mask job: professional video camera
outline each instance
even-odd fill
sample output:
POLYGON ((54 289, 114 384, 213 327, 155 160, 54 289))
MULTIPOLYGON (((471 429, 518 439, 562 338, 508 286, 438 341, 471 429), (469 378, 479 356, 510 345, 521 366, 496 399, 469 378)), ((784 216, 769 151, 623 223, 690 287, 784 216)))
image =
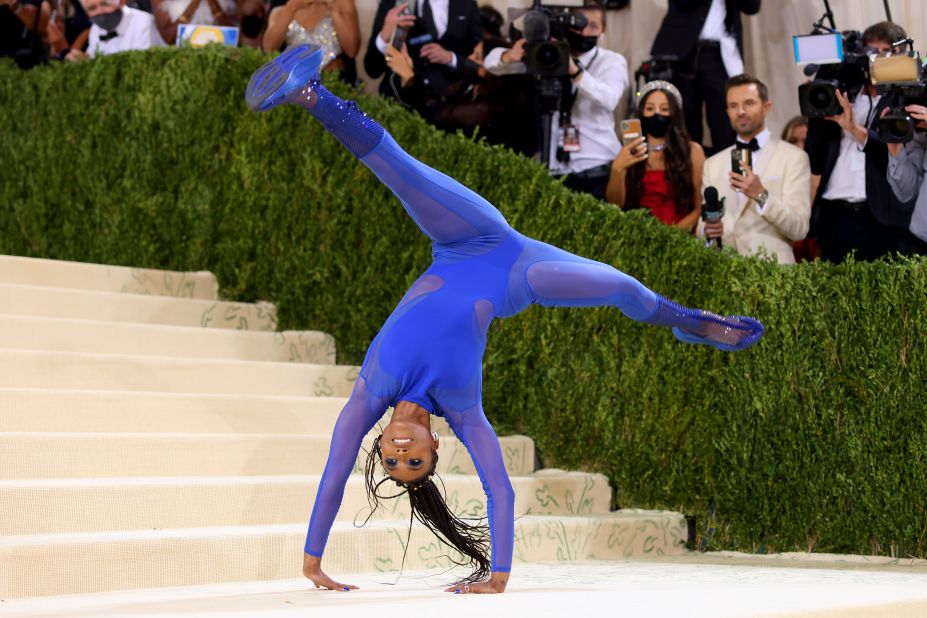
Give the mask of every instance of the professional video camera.
POLYGON ((564 88, 569 88, 570 56, 571 52, 567 37, 568 30, 582 31, 589 21, 583 14, 575 10, 583 7, 583 0, 560 0, 555 4, 543 4, 543 0, 534 0, 532 6, 524 15, 521 29, 526 42, 524 62, 526 66, 526 72, 536 78, 535 92, 538 113, 539 143, 541 163, 549 165, 553 119, 555 115, 570 111, 561 108, 568 104, 569 98, 564 96, 564 88))
POLYGON ((865 46, 861 32, 855 31, 836 32, 817 23, 812 34, 793 37, 796 63, 805 65, 804 73, 808 76, 813 76, 813 80, 799 86, 799 102, 802 115, 811 118, 838 115, 843 111, 836 94, 838 90, 845 92, 852 103, 869 80, 870 49, 865 46))
MULTIPOLYGON (((651 81, 659 80, 672 82, 674 77, 673 68, 674 64, 678 61, 678 56, 674 55, 656 55, 651 58, 643 61, 638 69, 634 72, 634 92, 636 93, 641 91, 643 85, 651 81)), ((630 105, 630 112, 636 112, 637 98, 632 95, 630 105)))
POLYGON ((570 47, 566 39, 568 29, 580 31, 587 26, 587 18, 580 13, 572 11, 569 7, 544 5, 537 0, 524 18, 523 33, 527 42, 525 48, 525 62, 528 73, 542 77, 566 77, 569 72, 570 47))
POLYGON ((914 136, 916 122, 904 108, 908 105, 914 104, 927 105, 927 71, 924 67, 919 54, 913 50, 913 40, 908 38, 893 43, 891 51, 872 57, 870 71, 877 93, 885 97, 890 97, 890 112, 879 120, 878 131, 881 141, 888 143, 905 143, 911 141, 914 136), (908 51, 894 51, 907 45, 908 51))

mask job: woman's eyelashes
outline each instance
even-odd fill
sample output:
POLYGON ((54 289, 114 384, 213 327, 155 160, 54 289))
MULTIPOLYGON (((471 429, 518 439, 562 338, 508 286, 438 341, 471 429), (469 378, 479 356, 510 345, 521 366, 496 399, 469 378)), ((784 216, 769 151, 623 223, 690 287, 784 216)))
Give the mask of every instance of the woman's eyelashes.
MULTIPOLYGON (((397 467, 399 463, 397 459, 393 458, 385 458, 384 463, 387 468, 393 469, 397 467)), ((408 466, 414 469, 420 468, 423 464, 423 460, 413 458, 408 461, 408 466)))

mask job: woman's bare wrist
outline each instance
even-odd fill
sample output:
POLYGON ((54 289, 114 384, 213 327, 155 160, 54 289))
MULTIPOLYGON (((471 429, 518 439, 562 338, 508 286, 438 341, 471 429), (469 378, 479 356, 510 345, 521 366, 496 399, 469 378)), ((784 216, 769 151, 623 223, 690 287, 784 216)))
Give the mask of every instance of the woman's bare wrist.
POLYGON ((494 592, 502 592, 505 590, 510 574, 509 572, 492 572, 490 579, 490 585, 494 592))

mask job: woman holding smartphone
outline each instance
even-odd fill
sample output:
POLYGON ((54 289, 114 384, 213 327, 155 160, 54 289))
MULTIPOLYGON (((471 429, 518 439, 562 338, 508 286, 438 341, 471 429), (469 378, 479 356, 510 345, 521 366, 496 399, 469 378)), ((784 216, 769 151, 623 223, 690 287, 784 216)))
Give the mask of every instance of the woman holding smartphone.
POLYGON ((681 96, 675 86, 666 81, 651 81, 644 86, 640 94, 637 118, 622 122, 622 140, 625 144, 612 164, 609 182, 606 191, 606 199, 624 209, 647 208, 656 217, 665 223, 690 231, 694 229, 700 213, 701 191, 701 178, 705 155, 700 145, 690 140, 685 125, 681 96))

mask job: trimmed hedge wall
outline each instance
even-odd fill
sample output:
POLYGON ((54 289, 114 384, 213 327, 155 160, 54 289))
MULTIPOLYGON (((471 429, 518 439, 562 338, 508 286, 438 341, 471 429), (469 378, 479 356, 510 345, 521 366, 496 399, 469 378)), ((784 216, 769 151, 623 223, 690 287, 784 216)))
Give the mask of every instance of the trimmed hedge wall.
MULTIPOLYGON (((384 124, 412 154, 483 193, 521 232, 614 265, 680 302, 721 312, 756 315, 766 324, 767 336, 753 349, 735 355, 677 343, 668 330, 635 324, 613 309, 563 310, 535 308, 493 325, 485 365, 485 408, 499 431, 533 435, 546 465, 602 471, 616 484, 616 505, 674 509, 696 515, 701 548, 758 551, 809 550, 927 556, 927 275, 922 260, 848 265, 804 264, 792 267, 705 250, 698 242, 639 213, 626 214, 584 196, 571 195, 530 160, 456 136, 442 135, 395 105, 358 95, 360 105, 384 124)), ((253 51, 213 49, 127 53, 87 63, 20 72, 9 63, 0 66, 0 253, 149 267, 214 271, 228 298, 277 302, 283 327, 321 329, 337 337, 342 363, 356 363, 403 291, 430 262, 429 245, 385 188, 300 109, 283 109, 260 115, 248 112, 242 98, 248 76, 264 59, 253 51)), ((343 96, 352 96, 347 87, 331 84, 343 96)))

